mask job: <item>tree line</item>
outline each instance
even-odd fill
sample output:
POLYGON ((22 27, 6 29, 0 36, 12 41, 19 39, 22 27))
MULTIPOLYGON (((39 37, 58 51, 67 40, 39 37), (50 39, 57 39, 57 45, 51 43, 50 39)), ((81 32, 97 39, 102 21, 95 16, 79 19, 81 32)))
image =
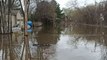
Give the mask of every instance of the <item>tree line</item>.
POLYGON ((79 23, 84 24, 89 24, 98 25, 102 23, 103 25, 107 25, 107 1, 106 0, 104 1, 99 2, 99 3, 95 1, 95 4, 92 4, 80 7, 77 6, 76 1, 74 3, 76 4, 72 4, 72 7, 70 8, 63 9, 65 13, 65 14, 68 18, 69 23, 70 22, 73 22, 77 24, 79 23))

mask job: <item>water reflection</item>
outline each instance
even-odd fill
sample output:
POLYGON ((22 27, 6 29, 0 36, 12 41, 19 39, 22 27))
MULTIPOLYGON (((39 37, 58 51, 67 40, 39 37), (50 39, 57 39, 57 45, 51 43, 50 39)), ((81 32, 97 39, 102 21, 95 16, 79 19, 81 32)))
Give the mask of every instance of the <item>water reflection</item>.
MULTIPOLYGON (((35 27, 33 33, 29 33, 28 39, 29 41, 28 53, 30 60, 107 60, 107 34, 106 28, 100 29, 102 28, 97 27, 83 26, 73 26, 69 28, 65 28, 62 32, 60 28, 46 27, 35 27)), ((4 35, 0 35, 0 60, 25 60, 25 48, 24 37, 23 33, 14 33, 11 35, 8 34, 4 35)))
POLYGON ((8 59, 10 54, 9 55, 10 46, 9 42, 10 44, 9 40, 6 39, 10 39, 8 35, 2 35, 0 36, 1 40, 1 46, 0 44, 1 48, 0 52, 1 56, 0 54, 0 59, 5 60, 3 59, 7 60, 8 59), (2 40, 3 39, 5 40, 2 40), (4 43, 4 41, 5 41, 5 42, 4 43))
POLYGON ((78 60, 99 60, 100 58, 100 47, 98 47, 100 46, 96 47, 96 51, 94 45, 96 44, 93 42, 88 42, 87 44, 87 41, 83 41, 83 39, 81 38, 77 40, 75 37, 72 37, 68 35, 61 35, 60 40, 61 41, 58 41, 56 49, 56 55, 55 56, 56 60, 71 60, 69 59, 78 60))
MULTIPOLYGON (((43 28, 38 31, 35 31, 34 33, 36 37, 35 38, 37 41, 38 42, 33 45, 37 48, 36 52, 37 52, 35 57, 32 58, 34 59, 43 60, 47 60, 52 57, 55 52, 55 45, 59 39, 60 34, 59 34, 57 30, 52 27, 41 27, 43 28), (37 34, 37 32, 38 32, 38 33, 37 34)), ((40 28, 39 26, 38 28, 40 28)), ((36 28, 37 30, 37 27, 36 28)))
POLYGON ((52 27, 43 27, 43 29, 37 34, 37 38, 36 38, 38 43, 41 44, 56 44, 57 40, 59 39, 59 35, 57 30, 52 27))
POLYGON ((19 60, 21 59, 19 59, 21 56, 21 52, 22 48, 21 50, 22 45, 22 41, 21 43, 20 41, 15 38, 12 38, 12 35, 11 34, 7 34, 5 35, 0 35, 0 40, 1 46, 0 44, 1 48, 0 55, 0 60, 16 60, 14 59, 19 60), (20 44, 15 44, 19 42, 20 42, 20 44), (14 39, 15 39, 17 40, 11 40, 14 39))
MULTIPOLYGON (((72 54, 69 55, 70 52, 67 54, 69 57, 64 57, 67 58, 63 60, 67 60, 71 59, 76 60, 85 60, 83 59, 88 60, 107 60, 107 53, 106 55, 107 50, 106 49, 107 43, 106 38, 107 40, 106 36, 107 37, 106 33, 107 34, 106 28, 102 28, 102 30, 100 27, 96 27, 84 26, 78 25, 80 26, 76 25, 78 26, 73 26, 72 29, 67 28, 64 33, 64 34, 70 36, 68 38, 64 39, 65 40, 70 39, 68 41, 72 42, 70 44, 71 45, 69 45, 71 50, 69 51, 73 51, 72 50, 74 51, 70 53, 72 54), (71 55, 74 54, 76 55, 71 55)), ((62 38, 59 40, 63 40, 62 38)), ((61 57, 60 53, 59 56, 61 57)), ((59 60, 61 58, 57 59, 59 60)), ((65 37, 64 35, 63 37, 65 37)), ((70 43, 66 43, 68 44, 70 43)), ((64 55, 63 53, 62 55, 64 55)))

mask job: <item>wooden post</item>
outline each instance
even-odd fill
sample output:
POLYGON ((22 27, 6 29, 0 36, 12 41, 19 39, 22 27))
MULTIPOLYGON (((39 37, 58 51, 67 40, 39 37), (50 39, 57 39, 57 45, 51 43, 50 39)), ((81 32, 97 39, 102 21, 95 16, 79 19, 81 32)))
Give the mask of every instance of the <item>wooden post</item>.
POLYGON ((27 4, 28 0, 24 0, 24 7, 25 11, 24 12, 25 14, 24 19, 25 17, 24 24, 25 22, 24 26, 25 28, 23 29, 25 29, 24 33, 25 41, 25 60, 29 60, 28 51, 29 47, 28 49, 29 43, 28 38, 27 27, 27 23, 28 19, 27 14, 27 8, 28 8, 27 4))

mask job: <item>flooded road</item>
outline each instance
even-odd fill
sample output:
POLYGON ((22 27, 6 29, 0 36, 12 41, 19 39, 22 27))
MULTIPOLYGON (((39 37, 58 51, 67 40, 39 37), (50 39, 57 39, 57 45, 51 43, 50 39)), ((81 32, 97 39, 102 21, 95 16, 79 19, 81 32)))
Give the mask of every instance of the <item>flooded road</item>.
MULTIPOLYGON (((30 60, 107 60, 107 34, 106 28, 100 29, 102 28, 97 27, 81 26, 73 26, 73 27, 61 29, 57 28, 56 29, 51 27, 35 27, 33 33, 29 33, 29 38, 28 36, 29 42, 29 47, 28 52, 30 60)), ((0 35, 0 60, 24 60, 25 58, 25 50, 24 37, 23 33, 14 33, 11 35, 0 35)))

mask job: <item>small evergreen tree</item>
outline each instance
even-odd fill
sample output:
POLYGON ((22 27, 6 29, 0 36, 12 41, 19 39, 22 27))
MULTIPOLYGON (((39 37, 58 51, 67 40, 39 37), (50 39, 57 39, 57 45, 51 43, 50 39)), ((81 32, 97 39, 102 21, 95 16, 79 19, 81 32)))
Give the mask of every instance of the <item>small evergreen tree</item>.
POLYGON ((56 6, 56 10, 57 18, 61 19, 64 14, 65 13, 61 13, 64 11, 60 9, 60 5, 58 3, 56 6))
POLYGON ((56 19, 56 23, 60 24, 59 23, 61 22, 62 18, 64 15, 63 10, 60 9, 60 5, 58 3, 56 6, 56 15, 57 15, 56 19))

